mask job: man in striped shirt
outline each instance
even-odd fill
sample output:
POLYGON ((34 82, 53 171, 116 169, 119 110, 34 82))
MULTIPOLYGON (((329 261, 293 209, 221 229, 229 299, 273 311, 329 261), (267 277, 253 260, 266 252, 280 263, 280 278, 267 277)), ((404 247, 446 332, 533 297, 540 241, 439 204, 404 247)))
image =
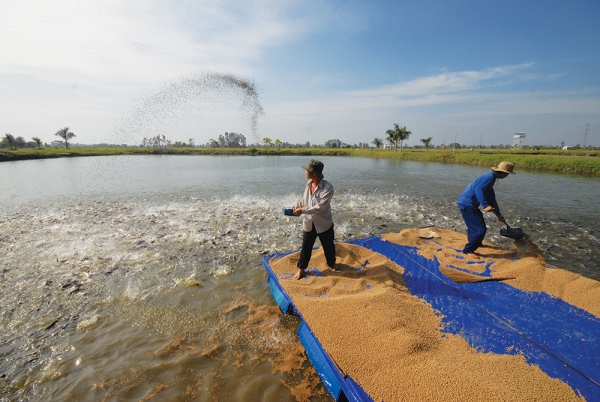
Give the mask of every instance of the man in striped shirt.
POLYGON ((302 215, 303 219, 303 238, 301 251, 299 260, 297 264, 298 270, 294 278, 298 280, 305 276, 305 271, 308 266, 311 256, 314 243, 318 236, 326 258, 327 264, 333 271, 337 271, 336 267, 336 263, 334 239, 334 228, 330 202, 334 193, 333 187, 328 181, 324 180, 323 170, 324 164, 317 160, 310 160, 308 164, 303 166, 307 180, 306 186, 302 199, 292 207, 294 215, 302 215))

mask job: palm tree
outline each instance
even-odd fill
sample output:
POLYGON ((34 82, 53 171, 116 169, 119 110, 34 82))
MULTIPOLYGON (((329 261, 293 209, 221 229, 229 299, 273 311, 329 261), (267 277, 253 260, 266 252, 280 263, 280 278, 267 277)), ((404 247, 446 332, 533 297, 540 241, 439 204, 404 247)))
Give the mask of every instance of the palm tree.
POLYGON ((431 141, 433 137, 427 137, 429 138, 420 139, 421 142, 425 145, 426 151, 427 152, 430 145, 431 141))
POLYGON ((65 142, 65 146, 67 150, 68 148, 68 141, 72 138, 76 136, 75 134, 69 131, 69 127, 66 127, 56 132, 55 135, 61 137, 65 142))
POLYGON ((6 142, 8 146, 8 149, 13 149, 16 141, 14 136, 9 133, 7 133, 6 132, 5 137, 2 142, 6 142))
POLYGON ((379 138, 375 138, 372 142, 378 149, 382 147, 383 145, 383 141, 380 139, 379 138))
POLYGON ((272 144, 272 142, 270 138, 266 137, 267 138, 263 138, 263 142, 265 146, 266 145, 271 146, 272 144))
POLYGON ((41 149, 42 145, 42 142, 40 138, 38 137, 32 137, 32 141, 36 143, 38 149, 41 149))
POLYGON ((404 127, 400 127, 396 122, 394 125, 394 130, 396 142, 400 140, 400 149, 402 153, 403 141, 407 140, 412 132, 408 131, 404 125, 404 127))
POLYGON ((395 131, 391 129, 390 129, 386 131, 387 136, 388 134, 387 140, 390 144, 394 146, 394 151, 396 148, 397 141, 396 138, 395 131))
POLYGON ((275 144, 279 149, 281 145, 281 141, 278 139, 275 140, 275 144))

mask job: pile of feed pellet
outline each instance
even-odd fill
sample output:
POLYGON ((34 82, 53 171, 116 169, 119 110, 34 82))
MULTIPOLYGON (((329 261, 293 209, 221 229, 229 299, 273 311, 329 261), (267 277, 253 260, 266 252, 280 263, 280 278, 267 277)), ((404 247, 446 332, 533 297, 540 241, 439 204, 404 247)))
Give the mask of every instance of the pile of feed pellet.
POLYGON ((473 261, 462 257, 462 250, 467 241, 466 235, 445 229, 425 229, 417 228, 404 230, 399 233, 382 235, 382 239, 402 245, 418 247, 419 253, 428 259, 437 258, 443 273, 451 277, 453 273, 449 267, 456 267, 479 275, 488 264, 494 278, 502 278, 505 283, 522 290, 537 292, 543 292, 561 299, 600 318, 600 282, 579 275, 562 269, 548 267, 542 254, 532 241, 526 236, 521 240, 512 243, 512 248, 507 250, 485 242, 477 251, 482 263, 478 264, 468 264, 473 261))
MULTIPOLYGON (((334 272, 328 268, 321 248, 313 252, 306 279, 294 280, 299 252, 270 261, 270 265, 284 288, 329 355, 343 372, 353 378, 375 401, 418 400, 531 400, 564 401, 580 399, 568 385, 557 379, 551 378, 536 366, 527 364, 523 356, 482 353, 469 346, 461 336, 441 332, 441 319, 426 302, 410 294, 402 282, 403 269, 382 255, 356 245, 336 243, 336 254, 339 271, 334 272)), ((398 234, 384 236, 386 240, 408 245, 418 245, 422 253, 429 258, 437 257, 441 262, 463 247, 466 237, 455 232, 436 230, 439 238, 423 239, 417 229, 409 229, 398 234)), ((515 251, 503 250, 487 245, 481 251, 491 257, 505 259, 498 267, 500 274, 518 278, 507 281, 521 287, 527 281, 532 286, 533 279, 525 280, 520 267, 511 264, 515 251)), ((539 288, 545 289, 549 286, 544 274, 539 288)), ((560 288, 562 293, 570 293, 566 284, 560 288)), ((535 259, 543 266, 543 262, 534 256, 525 258, 535 259)))

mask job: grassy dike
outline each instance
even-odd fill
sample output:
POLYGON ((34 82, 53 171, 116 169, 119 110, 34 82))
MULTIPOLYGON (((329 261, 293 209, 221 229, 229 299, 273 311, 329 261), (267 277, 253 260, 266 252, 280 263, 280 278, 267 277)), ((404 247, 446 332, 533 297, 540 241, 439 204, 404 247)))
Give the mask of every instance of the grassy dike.
POLYGON ((516 170, 540 171, 573 174, 600 177, 600 152, 594 151, 564 151, 552 149, 544 150, 509 150, 505 149, 459 150, 443 150, 433 149, 426 152, 424 149, 406 149, 402 151, 342 149, 336 148, 256 148, 252 147, 227 149, 223 148, 176 148, 160 149, 136 147, 118 148, 94 148, 90 147, 80 148, 71 148, 21 149, 12 151, 0 150, 0 162, 9 161, 63 157, 115 155, 267 155, 297 155, 316 156, 323 155, 364 157, 440 163, 473 165, 480 166, 493 166, 504 160, 514 162, 516 170))

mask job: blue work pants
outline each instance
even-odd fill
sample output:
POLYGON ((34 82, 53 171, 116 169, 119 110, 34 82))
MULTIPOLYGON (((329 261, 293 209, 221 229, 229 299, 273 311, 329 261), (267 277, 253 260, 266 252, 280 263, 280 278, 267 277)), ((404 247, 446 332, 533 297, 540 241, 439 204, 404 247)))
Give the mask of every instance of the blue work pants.
POLYGON ((482 213, 479 208, 469 206, 459 205, 459 209, 467 227, 468 242, 463 249, 463 253, 474 253, 476 249, 481 246, 487 230, 485 221, 482 213))

